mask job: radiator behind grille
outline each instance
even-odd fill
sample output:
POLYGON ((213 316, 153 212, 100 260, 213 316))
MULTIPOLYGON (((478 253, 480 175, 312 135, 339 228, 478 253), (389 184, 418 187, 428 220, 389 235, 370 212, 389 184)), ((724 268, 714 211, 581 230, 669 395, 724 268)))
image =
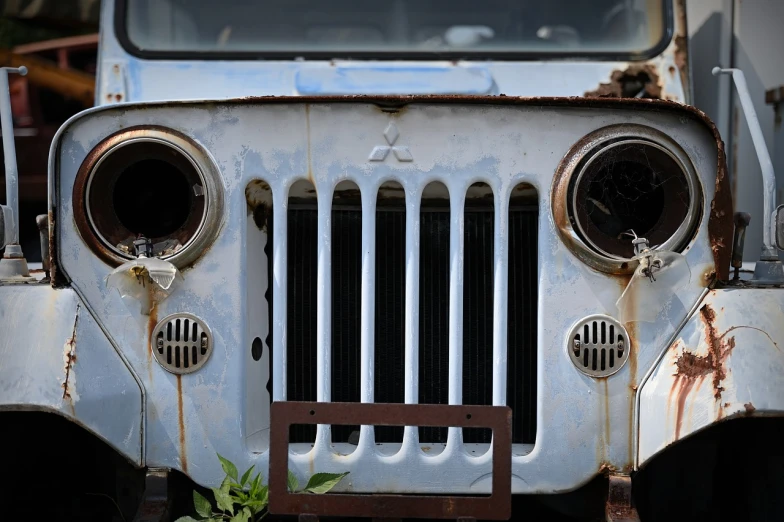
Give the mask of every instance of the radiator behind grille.
MULTIPOLYGON (((507 402, 513 409, 513 443, 533 443, 536 429, 536 384, 537 212, 533 208, 511 209, 509 218, 508 347, 507 402)), ((404 402, 405 213, 401 209, 379 207, 376 214, 375 329, 375 402, 404 402)), ((465 214, 463 404, 492 404, 493 288, 493 212, 468 206, 465 214)), ((431 210, 421 212, 420 225, 419 403, 446 404, 448 387, 449 281, 449 211, 431 210)), ((337 402, 359 402, 360 393, 361 212, 355 209, 332 207, 332 361, 331 400, 337 402)), ((316 401, 316 323, 317 261, 316 240, 317 210, 297 207, 288 209, 288 288, 287 315, 288 329, 287 400, 316 401)), ((404 429, 399 427, 375 427, 376 442, 401 442, 404 429)), ((313 442, 316 426, 294 426, 291 433, 291 442, 313 442)), ((446 442, 446 429, 421 427, 420 442, 446 442)), ((332 442, 346 442, 357 426, 332 426, 332 442)), ((490 442, 489 430, 464 430, 464 442, 490 442)))

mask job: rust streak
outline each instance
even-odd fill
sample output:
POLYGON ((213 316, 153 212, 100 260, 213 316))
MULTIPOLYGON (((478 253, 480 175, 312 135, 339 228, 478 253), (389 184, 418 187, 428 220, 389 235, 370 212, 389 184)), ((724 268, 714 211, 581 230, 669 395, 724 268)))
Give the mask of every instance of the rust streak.
MULTIPOLYGON (((71 337, 66 342, 66 346, 64 355, 65 361, 65 378, 62 386, 63 390, 63 394, 62 398, 71 402, 71 394, 69 388, 69 380, 72 368, 76 360, 75 348, 76 346, 76 338, 79 315, 80 304, 77 304, 74 324, 71 337)), ((73 409, 73 404, 70 405, 73 409)))
POLYGON ((605 456, 610 445, 610 430, 611 432, 610 414, 609 393, 608 380, 603 378, 604 393, 605 423, 604 452, 605 456))
POLYGON ((148 285, 150 296, 150 300, 152 304, 148 320, 147 331, 148 340, 147 345, 147 362, 150 382, 152 382, 153 372, 153 340, 152 338, 153 332, 158 322, 158 315, 157 304, 152 297, 152 285, 148 285))
MULTIPOLYGON (((711 375, 715 401, 720 405, 723 391, 722 382, 727 375, 723 365, 735 346, 735 337, 730 337, 724 341, 724 337, 734 328, 729 329, 723 334, 718 336, 715 326, 716 312, 707 304, 700 308, 700 314, 705 326, 705 340, 708 345, 708 353, 704 355, 698 355, 684 350, 675 362, 676 368, 675 378, 670 393, 670 399, 673 393, 677 393, 677 405, 675 438, 679 439, 686 399, 694 387, 700 385, 707 376, 711 375)), ((723 418, 723 410, 719 406, 718 419, 723 418)))
POLYGON ((628 361, 629 369, 629 378, 628 409, 629 416, 628 433, 628 462, 632 463, 634 459, 633 451, 634 433, 634 414, 637 385, 637 345, 636 341, 637 335, 637 322, 629 322, 624 325, 629 335, 630 341, 628 361))
POLYGON ((674 60, 676 65, 679 69, 684 92, 689 94, 690 84, 688 54, 687 14, 685 0, 677 0, 676 5, 677 24, 675 37, 673 38, 674 50, 674 60))
POLYGON ((178 415, 180 460, 182 471, 187 474, 188 470, 187 455, 186 447, 185 428, 183 409, 182 380, 182 375, 176 375, 177 385, 178 415))

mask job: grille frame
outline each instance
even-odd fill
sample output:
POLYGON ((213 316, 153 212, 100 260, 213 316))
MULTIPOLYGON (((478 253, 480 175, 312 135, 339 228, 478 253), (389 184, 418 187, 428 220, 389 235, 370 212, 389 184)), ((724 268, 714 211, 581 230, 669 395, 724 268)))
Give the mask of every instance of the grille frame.
POLYGON ((602 314, 594 314, 579 320, 570 330, 566 340, 566 349, 571 361, 580 372, 594 378, 604 378, 612 376, 622 369, 628 360, 631 349, 631 343, 629 335, 625 327, 617 320, 610 316, 602 314), (584 342, 585 332, 588 332, 589 342, 584 342), (576 339, 580 341, 579 352, 575 343, 576 339), (623 340, 623 349, 617 344, 623 340))
MULTIPOLYGON (((531 202, 511 199, 505 207, 509 237, 503 240, 509 256, 507 264, 508 280, 505 290, 507 315, 517 319, 504 325, 525 324, 524 328, 504 327, 507 336, 504 404, 513 408, 513 443, 520 447, 534 444, 537 430, 537 330, 538 304, 535 298, 538 286, 538 227, 541 216, 539 207, 531 202)), ((297 199, 286 208, 288 243, 294 254, 287 257, 287 323, 294 326, 287 335, 287 401, 314 401, 316 397, 317 348, 316 343, 316 238, 317 204, 297 199)), ((442 332, 428 331, 425 292, 421 292, 417 301, 419 310, 417 367, 420 383, 428 382, 438 390, 427 392, 421 383, 414 404, 448 404, 448 312, 449 236, 452 225, 448 206, 437 206, 434 199, 423 199, 419 214, 420 270, 428 266, 428 241, 443 242, 439 279, 444 295, 439 295, 442 309, 437 311, 446 330, 442 332), (438 360, 436 372, 442 375, 437 385, 430 382, 434 376, 426 371, 427 359, 438 360), (439 337, 436 348, 427 338, 439 337), (445 227, 439 235, 432 231, 445 227)), ((358 323, 355 337, 337 324, 336 318, 340 313, 339 283, 347 278, 339 273, 346 263, 338 260, 341 244, 353 244, 350 260, 360 269, 361 227, 360 204, 347 204, 336 197, 330 204, 332 239, 331 249, 333 290, 330 303, 333 311, 331 345, 332 399, 338 402, 360 402, 359 345, 360 341, 358 323), (340 364, 335 356, 340 353, 348 360, 354 359, 356 375, 351 378, 356 389, 348 395, 336 389, 340 364), (350 354, 339 344, 349 338, 350 354), (346 224, 355 220, 353 228, 346 224)), ((463 405, 492 405, 493 367, 491 350, 494 313, 491 296, 484 325, 490 338, 471 343, 468 335, 460 335, 465 353, 460 369, 465 385, 461 397, 463 405), (482 396, 470 397, 470 357, 484 359, 474 369, 488 373, 482 385, 482 396)), ((376 365, 374 403, 404 403, 404 336, 390 353, 390 343, 380 338, 384 327, 389 334, 389 323, 374 314, 374 341, 376 365), (379 370, 391 371, 399 364, 400 382, 389 383, 379 370), (382 381, 392 386, 379 390, 382 381)), ((465 227, 485 225, 484 240, 490 242, 487 263, 493 263, 495 237, 494 208, 469 198, 462 214, 465 227)), ((377 206, 373 219, 378 237, 384 237, 380 230, 393 226, 405 230, 405 220, 398 222, 408 209, 388 203, 377 206)), ((464 334, 470 330, 469 296, 477 297, 474 287, 480 276, 469 275, 471 264, 467 261, 463 290, 464 334)), ((418 440, 424 444, 446 444, 448 429, 420 426, 418 440)), ((403 427, 376 426, 375 442, 398 444, 403 440, 403 427)), ((389 268, 382 257, 375 259, 374 302, 378 313, 383 298, 379 287, 384 286, 382 272, 389 268)), ((316 425, 293 426, 291 443, 313 444, 316 436, 316 425)), ((462 434, 464 443, 490 444, 490 430, 472 428, 462 434)), ((331 443, 347 443, 347 434, 359 426, 331 426, 331 443)), ((493 294, 493 267, 489 267, 486 290, 493 294)), ((421 272, 418 278, 420 289, 428 289, 425 276, 421 272)), ((268 310, 271 322, 275 304, 270 302, 268 310)), ((398 276, 402 286, 405 276, 402 267, 398 276)), ((471 242, 466 235, 466 253, 471 250, 471 242)), ((400 252, 401 262, 406 251, 404 241, 400 252)), ((392 253, 378 245, 377 252, 392 253)), ((405 302, 402 288, 397 298, 405 302)), ((353 292, 359 296, 360 285, 353 292)))
POLYGON ((211 357, 214 350, 214 342, 211 330, 205 321, 191 313, 185 312, 178 312, 169 315, 160 320, 151 333, 150 342, 150 348, 156 361, 165 370, 176 375, 183 375, 193 373, 201 369, 211 357), (176 331, 175 336, 179 338, 179 331, 176 327, 178 320, 183 327, 183 340, 166 338, 172 334, 167 331, 169 325, 173 325, 172 330, 176 331), (193 352, 198 355, 196 364, 190 364, 193 352), (199 341, 184 339, 195 335, 199 341), (196 333, 190 335, 185 331, 189 328, 196 333), (180 347, 187 347, 187 350, 180 351, 180 347), (206 337, 206 348, 202 345, 206 337), (167 358, 171 358, 173 362, 169 362, 167 358))

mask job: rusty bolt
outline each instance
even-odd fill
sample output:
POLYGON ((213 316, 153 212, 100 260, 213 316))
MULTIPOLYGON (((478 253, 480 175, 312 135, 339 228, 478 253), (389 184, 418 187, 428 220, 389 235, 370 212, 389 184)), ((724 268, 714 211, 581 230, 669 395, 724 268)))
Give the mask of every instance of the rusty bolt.
POLYGON ((618 350, 622 353, 625 347, 624 345, 624 341, 622 338, 617 341, 617 346, 618 350))

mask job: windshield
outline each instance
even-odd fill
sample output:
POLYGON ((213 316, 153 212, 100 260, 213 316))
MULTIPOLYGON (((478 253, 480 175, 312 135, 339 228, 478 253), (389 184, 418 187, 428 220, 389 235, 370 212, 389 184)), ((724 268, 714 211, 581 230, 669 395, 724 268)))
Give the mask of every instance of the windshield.
POLYGON ((251 53, 255 55, 289 54, 294 56, 353 57, 377 54, 381 57, 440 54, 497 56, 502 53, 609 54, 645 54, 665 40, 667 24, 665 0, 321 0, 127 0, 121 3, 119 13, 127 42, 139 52, 176 53, 186 52, 223 54, 251 53))

